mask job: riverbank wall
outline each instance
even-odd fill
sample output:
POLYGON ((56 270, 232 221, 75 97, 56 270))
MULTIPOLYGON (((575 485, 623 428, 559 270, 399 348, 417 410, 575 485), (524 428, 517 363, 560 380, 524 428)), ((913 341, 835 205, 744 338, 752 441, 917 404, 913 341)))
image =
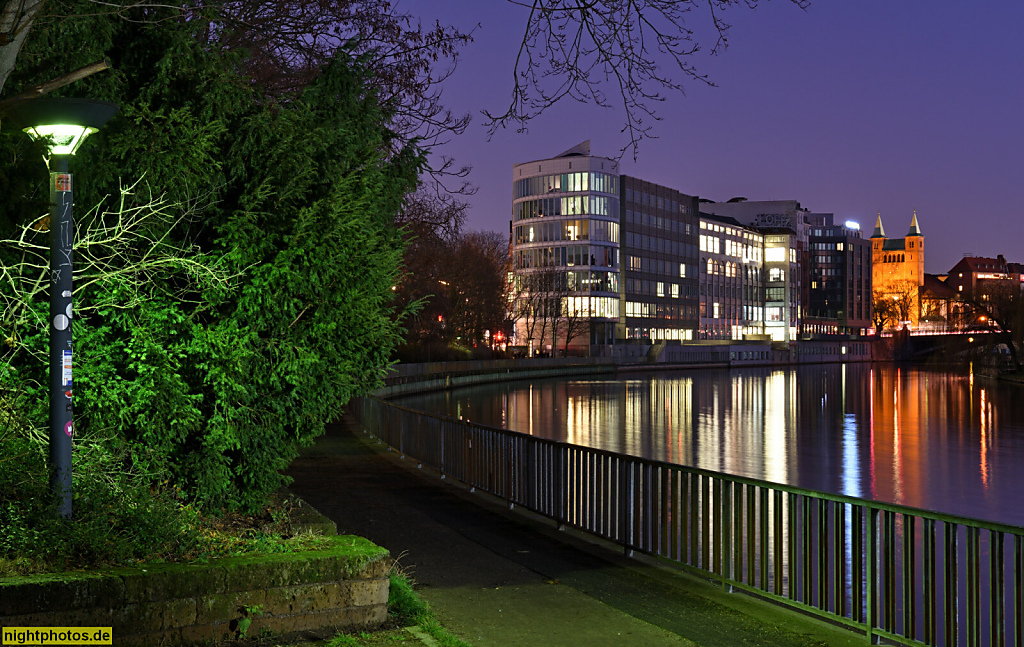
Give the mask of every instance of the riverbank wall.
MULTIPOLYGON (((329 547, 323 550, 217 559, 205 564, 157 564, 133 568, 119 568, 7 578, 0 582, 0 624, 5 632, 42 627, 109 629, 114 645, 198 645, 227 640, 285 635, 302 631, 326 631, 329 635, 339 630, 367 628, 383 623, 387 615, 390 559, 388 551, 358 536, 333 536, 329 547)), ((18 644, 14 635, 2 644, 18 644)))
POLYGON ((385 386, 373 393, 378 397, 387 398, 401 395, 511 380, 521 380, 554 377, 583 377, 593 375, 611 375, 621 372, 706 368, 764 367, 835 363, 880 361, 889 356, 884 344, 870 339, 852 340, 805 340, 783 343, 768 340, 738 341, 664 342, 603 347, 601 357, 533 358, 399 364, 392 367, 385 379, 385 386))

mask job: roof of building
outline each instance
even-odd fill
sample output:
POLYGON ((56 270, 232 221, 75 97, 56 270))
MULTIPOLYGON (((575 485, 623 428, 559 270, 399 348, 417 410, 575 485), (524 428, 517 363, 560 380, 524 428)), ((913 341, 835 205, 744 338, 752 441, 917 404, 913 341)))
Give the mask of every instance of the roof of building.
POLYGON ((956 298, 957 292, 937 275, 925 273, 923 285, 921 287, 922 292, 933 298, 946 299, 956 298))
POLYGON ((916 214, 916 210, 914 210, 912 220, 909 231, 907 236, 922 236, 922 234, 918 222, 916 214))
POLYGON ((745 225, 734 218, 726 216, 721 216, 704 212, 700 212, 700 218, 707 220, 711 220, 732 226, 742 228, 747 228, 747 225, 745 225))
POLYGON ((886 238, 884 228, 882 224, 880 212, 879 211, 877 218, 875 227, 873 232, 871 238, 879 238, 877 237, 886 238))
POLYGON ((956 271, 961 272, 1013 272, 1007 266, 1019 264, 1013 263, 1007 263, 1004 256, 1000 255, 995 258, 970 256, 966 256, 959 261, 949 273, 952 274, 956 271))
MULTIPOLYGON (((884 241, 882 247, 883 251, 906 251, 906 243, 905 238, 891 239, 886 238, 884 241)), ((871 237, 875 239, 875 236, 871 237)))
POLYGON ((575 156, 591 156, 591 141, 588 139, 557 155, 556 158, 575 156))

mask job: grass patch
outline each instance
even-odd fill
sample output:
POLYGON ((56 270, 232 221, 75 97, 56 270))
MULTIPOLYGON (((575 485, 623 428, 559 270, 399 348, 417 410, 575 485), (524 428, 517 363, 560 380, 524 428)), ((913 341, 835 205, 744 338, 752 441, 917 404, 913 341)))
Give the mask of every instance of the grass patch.
MULTIPOLYGON (((246 515, 234 514, 204 515, 171 493, 141 488, 129 491, 90 492, 86 484, 74 500, 72 520, 59 519, 53 506, 42 505, 37 501, 0 501, 0 578, 72 570, 157 563, 205 562, 213 558, 260 554, 287 553, 321 549, 330 545, 330 538, 318 533, 296 531, 290 518, 298 500, 283 494, 276 495, 258 514, 246 515)), ((46 491, 39 494, 46 500, 46 491)))
POLYGON ((379 647, 406 643, 419 644, 418 638, 406 628, 411 627, 428 636, 442 647, 472 647, 468 643, 458 638, 440 624, 430 609, 429 604, 415 592, 413 580, 405 573, 396 570, 390 576, 390 588, 388 604, 388 624, 379 631, 340 634, 323 644, 327 647, 379 647))

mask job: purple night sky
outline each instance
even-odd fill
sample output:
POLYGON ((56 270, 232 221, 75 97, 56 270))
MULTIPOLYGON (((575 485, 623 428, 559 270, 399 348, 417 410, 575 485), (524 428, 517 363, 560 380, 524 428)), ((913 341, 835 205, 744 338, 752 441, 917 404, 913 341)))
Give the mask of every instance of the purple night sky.
MULTIPOLYGON (((784 0, 772 0, 753 10, 735 7, 724 16, 732 25, 729 49, 713 58, 705 16, 693 14, 703 49, 693 60, 719 87, 686 82, 686 96, 673 95, 657 106, 656 137, 641 142, 636 162, 628 151, 621 166, 625 173, 719 202, 740 195, 752 200, 795 199, 812 211, 835 213, 837 220, 857 220, 869 237, 879 210, 889 237, 905 236, 915 208, 926 240, 926 272, 945 273, 966 253, 1024 262, 1024 227, 1017 184, 1024 162, 1024 48, 1019 33, 1024 21, 1024 3, 994 0, 978 3, 944 0, 858 0, 854 2, 815 0, 806 12, 784 0)), ((488 142, 480 111, 503 112, 510 97, 512 67, 528 9, 500 0, 397 0, 397 7, 431 23, 435 18, 469 31, 476 25, 475 42, 465 50, 454 75, 445 84, 444 101, 454 112, 475 114, 467 133, 445 145, 443 152, 474 168, 469 179, 479 190, 471 198, 466 229, 507 231, 511 208, 511 168, 514 163, 549 157, 590 138, 593 154, 614 157, 627 142, 622 111, 565 101, 530 124, 527 134, 505 129, 488 142)))

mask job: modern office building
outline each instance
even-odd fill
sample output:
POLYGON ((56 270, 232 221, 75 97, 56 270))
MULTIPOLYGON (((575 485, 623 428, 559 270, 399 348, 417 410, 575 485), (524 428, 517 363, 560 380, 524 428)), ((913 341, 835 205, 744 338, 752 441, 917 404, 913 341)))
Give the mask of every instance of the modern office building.
POLYGON ((861 237, 860 224, 855 222, 834 223, 834 214, 811 214, 807 216, 809 226, 807 274, 806 282, 809 286, 807 307, 800 325, 801 335, 830 334, 864 334, 871 326, 872 260, 871 241, 861 237))
POLYGON ((517 343, 542 352, 589 352, 591 347, 632 341, 755 340, 792 341, 808 335, 859 334, 871 325, 871 254, 855 223, 834 224, 832 214, 814 214, 795 201, 748 201, 741 199, 716 204, 642 179, 620 174, 617 160, 591 155, 589 140, 554 157, 514 165, 511 234, 517 343))
POLYGON ((621 314, 622 327, 618 339, 687 340, 696 338, 698 301, 698 199, 673 189, 623 175, 620 179, 622 222, 621 255, 623 279, 620 283, 624 308, 621 314))
POLYGON ((512 238, 516 325, 518 342, 536 350, 553 352, 566 345, 581 346, 613 343, 621 315, 620 260, 619 168, 616 160, 591 155, 588 141, 551 158, 518 164, 513 167, 513 197, 512 238))
POLYGON ((764 328, 774 341, 791 341, 797 339, 803 304, 807 302, 806 286, 801 269, 805 267, 808 248, 808 234, 807 211, 795 200, 765 201, 751 201, 738 199, 728 202, 705 202, 701 204, 701 212, 731 218, 760 232, 763 243, 762 269, 764 292, 764 328))
POLYGON ((699 339, 741 339, 765 335, 764 304, 765 295, 762 270, 764 237, 759 231, 744 225, 733 218, 702 213, 700 219, 699 249, 701 254, 699 262, 700 321, 699 339))

